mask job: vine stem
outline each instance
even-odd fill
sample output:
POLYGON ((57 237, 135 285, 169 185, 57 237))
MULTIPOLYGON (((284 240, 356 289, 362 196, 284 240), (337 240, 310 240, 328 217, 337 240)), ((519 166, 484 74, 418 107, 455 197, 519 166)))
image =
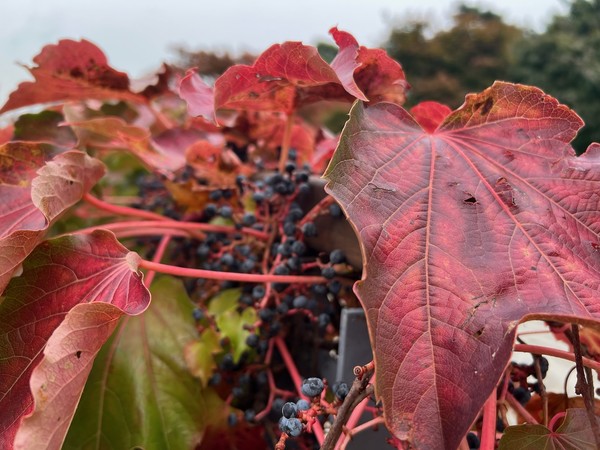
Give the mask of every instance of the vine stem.
POLYGON ((544 425, 548 426, 549 415, 548 404, 548 397, 544 382, 543 381, 543 375, 541 370, 540 359, 540 355, 533 355, 534 359, 534 366, 538 383, 540 394, 542 400, 543 408, 543 417, 544 425))
POLYGON ((480 449, 483 450, 492 450, 495 448, 496 438, 497 410, 497 393, 495 388, 486 401, 483 408, 483 419, 480 449))
MULTIPOLYGON (((286 367, 299 395, 306 399, 306 398, 302 393, 302 379, 290 353, 282 337, 278 336, 273 338, 275 344, 284 362, 286 367)), ((321 424, 316 420, 312 426, 312 430, 320 446, 322 446, 325 438, 324 432, 321 424)))
MULTIPOLYGON (((157 248, 154 256, 153 261, 157 263, 162 259, 170 241, 172 237, 168 236, 163 236, 157 248)), ((144 282, 145 285, 148 290, 155 277, 157 271, 149 271, 146 275, 144 282)))
MULTIPOLYGON (((538 354, 542 354, 546 355, 560 358, 575 362, 575 356, 568 352, 552 348, 547 347, 524 344, 514 344, 514 351, 527 353, 538 354)), ((596 361, 583 357, 582 360, 583 365, 590 368, 600 372, 600 363, 596 361)))
POLYGON ((554 432, 556 431, 555 429, 559 420, 563 419, 566 415, 566 412, 560 412, 556 414, 555 414, 548 424, 548 427, 550 431, 554 432))
POLYGON ((345 437, 338 450, 345 450, 353 437, 363 431, 368 429, 373 428, 381 424, 384 424, 384 418, 380 416, 381 417, 376 417, 362 424, 355 427, 348 431, 345 437))
MULTIPOLYGON (((372 371, 368 373, 361 373, 361 377, 357 376, 354 381, 348 394, 339 408, 335 419, 322 445, 321 450, 333 450, 338 446, 344 445, 341 436, 351 416, 356 412, 357 406, 364 402, 368 402, 368 398, 373 394, 373 386, 370 382, 372 371)), ((364 410, 364 406, 361 405, 360 416, 364 410)))
POLYGON ((288 159, 289 154, 289 150, 291 142, 293 127, 295 119, 295 112, 290 112, 292 113, 287 114, 286 122, 283 136, 280 156, 278 169, 280 173, 285 173, 285 166, 288 159))
POLYGON ((510 392, 506 392, 506 400, 513 409, 527 422, 531 424, 540 424, 515 398, 510 392))
POLYGON ((268 234, 264 232, 250 228, 245 227, 239 230, 232 226, 207 224, 203 223, 180 221, 166 220, 127 221, 117 222, 86 228, 79 231, 84 232, 90 232, 99 229, 108 229, 112 231, 132 228, 137 229, 148 227, 155 228, 159 228, 194 231, 225 233, 236 233, 240 232, 246 234, 265 240, 269 238, 268 234))
POLYGON ((590 424, 596 442, 597 448, 600 448, 600 429, 598 425, 598 421, 595 414, 593 379, 591 375, 591 370, 584 370, 583 360, 579 332, 579 324, 572 324, 571 328, 577 375, 577 380, 575 390, 578 395, 582 395, 590 424))
POLYGON ((277 282, 284 283, 319 284, 329 282, 324 277, 316 276, 286 275, 260 274, 252 274, 229 272, 215 271, 200 269, 187 268, 165 264, 157 263, 142 259, 138 266, 141 268, 156 271, 162 273, 178 276, 197 278, 213 279, 213 280, 261 283, 277 282))
POLYGON ((88 193, 85 193, 82 198, 86 202, 98 208, 116 215, 123 215, 163 221, 176 222, 173 220, 165 217, 159 214, 134 208, 123 206, 114 205, 103 201, 95 197, 88 193))

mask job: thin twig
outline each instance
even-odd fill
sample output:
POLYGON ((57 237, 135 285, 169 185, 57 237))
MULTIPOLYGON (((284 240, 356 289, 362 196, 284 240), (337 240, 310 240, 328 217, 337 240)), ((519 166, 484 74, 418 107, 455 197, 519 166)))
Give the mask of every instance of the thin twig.
POLYGON ((510 392, 507 392, 506 397, 507 402, 527 423, 532 424, 540 424, 521 404, 510 392))
MULTIPOLYGON (((586 381, 586 371, 584 370, 580 339, 579 334, 579 324, 572 324, 571 328, 573 343, 577 374, 577 380, 575 390, 577 395, 582 395, 587 413, 597 446, 600 449, 600 430, 595 413, 595 409, 593 393, 593 384, 592 377, 590 376, 586 381)), ((591 370, 590 369, 587 374, 591 376, 591 370)))
MULTIPOLYGON (((575 356, 571 353, 553 348, 533 345, 519 344, 515 344, 513 348, 514 351, 527 353, 548 355, 575 362, 575 356)), ((589 367, 600 373, 600 363, 596 361, 584 357, 582 360, 584 366, 589 367)))
POLYGON ((545 426, 548 426, 549 417, 548 416, 548 397, 543 380, 543 376, 541 370, 540 362, 541 356, 536 354, 533 355, 534 361, 534 366, 538 383, 539 389, 539 393, 542 400, 543 408, 543 421, 545 426))
POLYGON ((289 148, 290 148, 294 122, 295 122, 295 114, 296 113, 292 112, 287 115, 286 120, 282 143, 280 156, 279 163, 279 172, 284 174, 286 164, 288 160, 289 152, 289 148))
POLYGON ((355 379, 349 392, 341 406, 339 407, 337 415, 321 447, 321 450, 334 450, 336 444, 343 431, 345 425, 354 409, 361 401, 373 394, 373 386, 370 382, 372 372, 355 379))
POLYGON ((348 431, 342 443, 339 448, 339 450, 346 450, 346 448, 353 437, 363 431, 369 429, 374 428, 381 424, 384 424, 384 419, 380 416, 372 419, 362 424, 355 427, 348 431))

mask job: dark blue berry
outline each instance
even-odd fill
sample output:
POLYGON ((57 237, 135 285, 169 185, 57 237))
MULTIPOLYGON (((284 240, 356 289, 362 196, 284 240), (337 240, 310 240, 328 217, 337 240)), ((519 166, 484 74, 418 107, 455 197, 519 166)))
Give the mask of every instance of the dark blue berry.
POLYGON ((277 266, 276 266, 273 272, 276 275, 289 275, 289 268, 284 265, 279 265, 277 266))
POLYGON ((247 422, 251 423, 254 422, 256 414, 256 412, 252 409, 246 409, 244 413, 244 418, 247 422))
POLYGON ((329 279, 331 279, 335 277, 336 273, 334 268, 332 267, 326 267, 321 270, 321 274, 324 278, 329 279))
POLYGON ((284 404, 282 408, 282 412, 283 416, 289 419, 297 416, 298 409, 296 403, 292 402, 288 402, 284 404))
POLYGON ((469 432, 466 437, 468 446, 470 450, 478 450, 480 447, 480 440, 478 436, 474 433, 473 432, 469 432))
POLYGON ((301 295, 294 298, 293 303, 293 307, 297 309, 305 308, 307 305, 308 301, 307 297, 301 295))
POLYGON ((307 237, 313 237, 317 235, 317 230, 315 225, 311 222, 306 222, 302 227, 302 233, 307 237))
POLYGON ((265 197, 264 193, 260 192, 254 192, 252 196, 253 200, 258 204, 262 203, 265 199, 265 197))
POLYGON ((195 308, 193 311, 193 316, 196 321, 199 321, 203 319, 205 315, 203 310, 199 309, 200 308, 195 308))
POLYGON ((259 340, 259 336, 255 334, 250 334, 246 339, 246 345, 247 345, 252 348, 256 348, 258 346, 259 340))
POLYGON ((334 203, 329 206, 329 212, 332 217, 339 217, 342 215, 342 211, 340 207, 337 203, 334 203))
POLYGON ((306 246, 302 241, 298 240, 292 244, 291 249, 292 253, 297 254, 295 255, 302 256, 306 251, 306 246))
POLYGON ((307 400, 303 399, 301 399, 296 402, 296 405, 299 411, 305 411, 309 409, 310 409, 310 404, 307 400))
POLYGON ((294 236, 296 232, 296 225, 292 222, 285 222, 283 227, 283 231, 286 236, 294 236))
POLYGON ((301 434, 303 426, 301 420, 300 420, 296 418, 290 418, 292 419, 288 419, 287 426, 287 434, 288 434, 293 437, 297 437, 301 434))
POLYGON ((233 211, 230 205, 224 205, 219 209, 219 213, 222 217, 227 218, 231 218, 233 214, 233 211))
POLYGON ((318 316, 318 326, 321 328, 325 328, 330 322, 330 318, 328 314, 324 313, 323 313, 318 316))
POLYGON ((221 199, 222 198, 222 194, 221 190, 213 190, 215 191, 211 191, 209 195, 209 199, 213 201, 217 201, 221 199))
POLYGON ((529 390, 526 388, 521 386, 514 389, 513 394, 516 400, 524 406, 528 403, 531 398, 531 394, 529 390))
POLYGON ((255 285, 252 291, 252 297, 257 300, 259 300, 263 298, 266 292, 265 286, 261 285, 255 285))
POLYGON ((324 389, 324 385, 323 381, 319 378, 315 377, 311 377, 304 380, 301 389, 302 393, 308 397, 315 397, 320 395, 324 389))
POLYGON ((332 250, 329 256, 329 259, 332 264, 338 264, 344 262, 346 258, 342 250, 338 249, 332 250))
POLYGON ((242 220, 242 224, 247 227, 250 227, 256 223, 256 216, 252 213, 246 212, 243 216, 242 220))
POLYGON ((259 310, 258 315, 262 322, 268 323, 272 321, 275 315, 275 311, 273 309, 269 308, 266 308, 259 310))
POLYGON ((333 294, 336 295, 340 292, 342 285, 340 281, 336 280, 331 280, 327 285, 328 290, 333 294))
POLYGON ((220 261, 221 263, 226 266, 231 266, 234 264, 235 260, 232 254, 230 253, 225 253, 221 256, 220 261))
POLYGON ((218 209, 216 205, 212 203, 210 203, 206 205, 204 209, 204 213, 207 218, 211 218, 215 216, 217 213, 218 209))
POLYGON ((338 382, 333 385, 333 390, 335 395, 338 399, 343 401, 349 393, 349 389, 348 385, 344 382, 338 382))

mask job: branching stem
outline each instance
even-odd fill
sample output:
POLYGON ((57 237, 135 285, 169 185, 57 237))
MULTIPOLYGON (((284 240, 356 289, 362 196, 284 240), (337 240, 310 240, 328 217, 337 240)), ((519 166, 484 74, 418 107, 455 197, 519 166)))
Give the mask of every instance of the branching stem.
MULTIPOLYGON (((548 347, 539 346, 524 344, 514 344, 514 351, 528 353, 537 354, 541 354, 556 357, 575 362, 575 356, 568 352, 548 347)), ((583 365, 590 368, 600 372, 600 363, 596 361, 583 357, 582 360, 583 365)))

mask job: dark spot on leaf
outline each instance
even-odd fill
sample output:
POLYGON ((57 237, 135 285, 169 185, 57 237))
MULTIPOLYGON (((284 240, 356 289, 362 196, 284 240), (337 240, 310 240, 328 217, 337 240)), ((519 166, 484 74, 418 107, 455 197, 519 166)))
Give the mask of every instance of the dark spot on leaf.
POLYGON ((488 97, 485 101, 481 102, 478 103, 474 105, 476 111, 478 110, 481 115, 487 115, 491 109, 494 103, 494 100, 490 97, 488 97))
POLYGON ((484 331, 484 327, 482 327, 476 331, 473 336, 476 338, 478 338, 482 335, 484 331))
POLYGON ((68 180, 68 184, 71 185, 75 184, 74 183, 74 181, 72 180, 68 180))
POLYGON ((597 243, 592 242, 591 244, 592 248, 596 251, 600 250, 600 245, 597 243))
POLYGON ((79 359, 81 357, 82 351, 77 351, 75 354, 75 356, 79 359))
POLYGON ((252 91, 251 90, 248 94, 248 97, 254 99, 254 98, 258 98, 259 96, 256 92, 252 91))
POLYGON ((532 266, 531 265, 530 270, 535 271, 537 271, 537 267, 536 266, 532 266))
POLYGON ((70 70, 70 76, 74 78, 82 78, 84 74, 83 75, 83 71, 78 67, 75 67, 70 70))
POLYGON ((455 182, 448 182, 447 185, 449 187, 454 187, 458 185, 460 183, 457 181, 453 181, 455 182))

